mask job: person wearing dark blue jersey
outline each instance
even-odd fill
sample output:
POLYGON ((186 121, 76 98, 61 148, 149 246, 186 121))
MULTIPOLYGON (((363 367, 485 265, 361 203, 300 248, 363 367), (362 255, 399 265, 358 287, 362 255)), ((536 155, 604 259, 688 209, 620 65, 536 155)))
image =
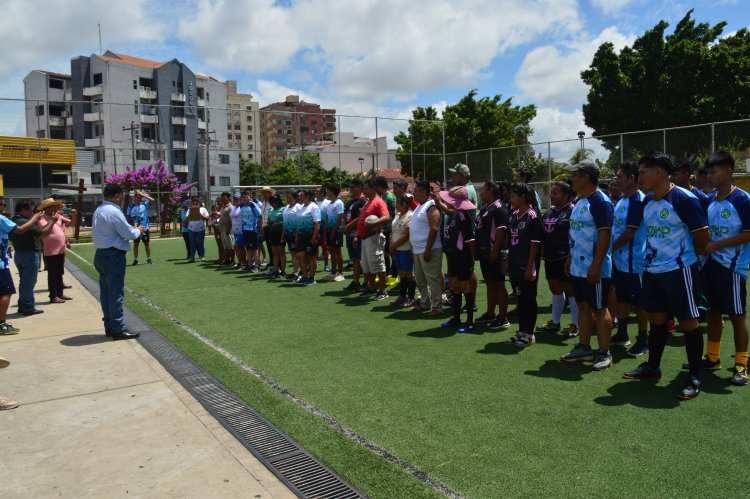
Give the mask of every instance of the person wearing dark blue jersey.
POLYGON ((593 360, 593 369, 598 370, 606 369, 612 365, 612 357, 609 350, 612 322, 607 306, 612 267, 611 250, 611 233, 613 221, 613 206, 608 197, 597 187, 599 178, 599 166, 589 159, 568 167, 571 174, 572 187, 578 193, 578 199, 573 208, 570 221, 570 254, 566 263, 566 273, 571 277, 575 299, 579 307, 579 323, 580 341, 569 352, 561 356, 561 360, 568 362, 593 360), (598 339, 598 351, 593 350, 590 344, 592 334, 596 328, 598 339))
POLYGON ((480 194, 484 204, 477 214, 476 223, 476 254, 486 286, 487 302, 487 311, 478 318, 476 322, 488 322, 490 328, 496 330, 509 328, 510 324, 507 320, 508 295, 504 285, 505 277, 503 269, 503 250, 505 246, 508 220, 508 213, 507 208, 500 199, 501 194, 499 185, 491 180, 484 183, 480 194), (496 306, 499 312, 495 316, 496 306))
POLYGON ((442 327, 457 327, 460 333, 474 332, 475 327, 473 319, 474 295, 471 289, 471 278, 474 273, 475 247, 475 231, 473 215, 477 207, 468 198, 467 189, 463 186, 456 186, 447 191, 441 191, 439 195, 448 214, 444 229, 443 249, 446 255, 448 266, 449 283, 453 294, 452 299, 453 317, 448 321, 443 323, 442 327), (462 293, 466 298, 467 322, 462 325, 460 320, 462 300, 462 293))
POLYGON ((565 272, 564 267, 570 252, 569 237, 570 221, 575 195, 570 183, 560 181, 553 184, 550 191, 550 206, 542 218, 542 251, 545 267, 545 275, 552 295, 551 312, 551 320, 537 328, 537 332, 558 332, 561 328, 561 319, 566 299, 569 299, 571 323, 564 332, 565 338, 572 338, 578 336, 578 306, 573 297, 573 288, 569 277, 565 272))
POLYGON ((516 334, 505 342, 523 349, 536 342, 534 333, 538 312, 537 299, 537 289, 541 249, 542 227, 540 216, 533 207, 534 201, 534 191, 526 184, 517 183, 512 185, 511 194, 511 207, 512 211, 508 225, 508 274, 517 298, 517 305, 519 329, 516 334))
POLYGON ((662 153, 651 153, 639 159, 639 177, 642 189, 649 193, 644 200, 643 216, 647 231, 647 244, 645 253, 642 298, 651 328, 648 339, 649 354, 648 361, 623 374, 624 379, 659 379, 661 375, 661 359, 668 339, 667 320, 670 314, 677 319, 683 332, 689 367, 689 374, 683 387, 678 393, 678 398, 685 400, 694 399, 700 392, 700 378, 702 347, 703 342, 698 321, 699 266, 698 255, 704 254, 710 239, 706 214, 697 198, 693 193, 670 182, 670 175, 675 167, 673 159, 662 153))
POLYGON ((645 196, 638 188, 639 171, 636 162, 623 162, 617 172, 617 184, 623 195, 617 200, 614 210, 614 221, 612 233, 613 273, 613 280, 616 296, 617 333, 611 338, 611 345, 629 346, 630 342, 628 331, 629 319, 631 308, 635 306, 638 326, 638 334, 636 342, 627 353, 632 356, 640 356, 648 351, 648 325, 647 318, 642 306, 642 277, 646 245, 646 227, 643 221, 643 201, 645 196))
POLYGON ((748 269, 750 265, 750 195, 732 183, 735 161, 731 154, 720 150, 710 156, 705 163, 709 180, 716 189, 710 196, 711 201, 708 212, 711 240, 705 251, 709 256, 702 275, 706 281, 703 288, 706 292, 709 310, 707 317, 708 329, 707 352, 701 360, 703 369, 720 369, 720 345, 723 326, 722 315, 728 315, 734 331, 735 355, 735 365, 731 383, 742 387, 748 383, 748 328, 746 320, 746 288, 748 269))

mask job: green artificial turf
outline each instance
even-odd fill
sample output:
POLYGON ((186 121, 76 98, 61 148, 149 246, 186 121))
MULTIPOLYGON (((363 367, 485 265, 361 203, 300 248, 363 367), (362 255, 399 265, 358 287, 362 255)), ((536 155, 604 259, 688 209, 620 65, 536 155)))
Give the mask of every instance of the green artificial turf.
MULTIPOLYGON (((663 362, 664 377, 657 383, 621 380, 621 374, 642 362, 624 355, 625 348, 613 347, 615 365, 605 372, 592 372, 589 364, 564 364, 558 358, 574 344, 555 334, 537 334, 537 344, 522 351, 503 343, 513 331, 463 335, 439 327, 441 321, 342 292, 347 282, 303 287, 208 264, 186 264, 182 240, 154 242, 154 266, 128 267, 126 284, 344 425, 461 494, 472 497, 521 496, 659 496, 682 497, 746 495, 750 481, 744 467, 750 456, 745 440, 749 390, 728 385, 733 351, 732 332, 725 333, 723 347, 724 370, 704 375, 703 394, 694 401, 680 403, 675 396, 685 374, 679 368, 685 357, 680 334, 671 338, 663 362)), ((130 296, 126 303, 231 389, 371 497, 416 497, 434 493, 420 482, 332 430, 130 296)), ((539 285, 540 324, 549 318, 550 295, 543 280, 539 285)), ((74 251, 92 262, 94 249, 89 245, 77 245, 74 251)), ((480 281, 477 302, 483 312, 485 288, 480 281)), ((206 240, 209 258, 215 258, 214 241, 206 240)))

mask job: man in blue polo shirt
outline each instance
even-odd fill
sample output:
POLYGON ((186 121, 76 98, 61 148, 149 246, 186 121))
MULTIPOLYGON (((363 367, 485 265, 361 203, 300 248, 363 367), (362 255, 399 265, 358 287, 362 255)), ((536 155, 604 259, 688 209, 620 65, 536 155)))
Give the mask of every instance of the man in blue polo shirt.
POLYGON ((647 230, 647 243, 643 279, 643 302, 651 328, 649 335, 649 358, 636 369, 623 374, 624 379, 659 379, 661 375, 661 359, 668 339, 667 320, 670 315, 677 319, 683 332, 688 359, 689 375, 685 384, 678 394, 678 399, 687 400, 695 398, 700 393, 700 377, 702 346, 703 341, 698 322, 699 268, 698 255, 704 254, 710 238, 706 214, 698 199, 693 193, 670 182, 670 175, 675 167, 673 159, 662 153, 650 153, 639 160, 641 187, 649 193, 644 200, 644 220, 647 230))
POLYGON ((566 272, 571 276, 576 303, 579 307, 579 321, 580 341, 571 351, 561 356, 561 360, 568 362, 593 360, 593 370, 604 370, 612 365, 612 357, 609 349, 612 324, 612 320, 607 307, 612 268, 611 245, 611 234, 613 222, 613 206, 609 198, 597 187, 599 178, 599 167, 594 161, 585 160, 570 167, 572 187, 578 194, 578 200, 574 206, 570 218, 570 241, 571 251, 566 264, 566 272), (589 344, 595 327, 598 338, 598 351, 594 351, 589 344))
POLYGON ((703 287, 708 298, 708 339, 707 353, 702 359, 702 368, 707 369, 719 369, 720 344, 723 327, 722 314, 728 315, 734 329, 735 363, 732 384, 742 386, 748 383, 748 329, 746 321, 746 287, 748 268, 750 264, 750 194, 733 185, 732 179, 735 163, 734 159, 728 152, 720 151, 711 155, 705 162, 709 180, 716 189, 710 196, 711 202, 708 209, 708 216, 711 238, 706 251, 710 256, 705 265, 702 275, 706 281, 703 287))

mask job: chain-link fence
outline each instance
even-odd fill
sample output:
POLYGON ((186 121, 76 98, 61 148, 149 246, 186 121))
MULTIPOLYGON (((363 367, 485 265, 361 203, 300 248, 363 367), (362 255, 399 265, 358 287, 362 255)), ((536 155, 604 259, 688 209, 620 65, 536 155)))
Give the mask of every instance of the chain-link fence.
MULTIPOLYGON (((240 158, 269 169, 287 159, 288 177, 300 184, 306 183, 304 156, 316 155, 324 169, 338 168, 350 173, 386 172, 393 177, 400 172, 411 177, 445 183, 451 175, 446 170, 459 162, 470 166, 474 182, 486 179, 511 180, 515 170, 522 168, 533 173, 532 183, 546 183, 565 175, 564 165, 584 157, 598 161, 606 171, 615 172, 617 164, 656 149, 681 159, 693 156, 699 161, 718 148, 731 151, 742 165, 746 164, 750 142, 750 120, 726 122, 598 136, 536 141, 532 135, 526 144, 465 151, 446 151, 444 122, 437 120, 415 120, 347 115, 302 102, 287 107, 275 105, 259 110, 257 103, 224 101, 214 106, 207 91, 195 98, 172 91, 167 105, 151 88, 137 87, 133 102, 105 102, 101 89, 93 88, 83 100, 73 101, 68 90, 48 89, 48 100, 0 99, 0 135, 74 140, 76 163, 70 171, 45 170, 41 151, 26 151, 26 155, 39 155, 38 174, 27 168, 25 188, 14 191, 15 195, 40 199, 51 193, 44 183, 74 184, 82 178, 92 194, 107 176, 162 161, 169 172, 193 187, 192 193, 211 198, 240 183, 240 158)), ((5 145, 1 148, 4 160, 21 151, 5 145)), ((560 137, 576 134, 561 130, 560 137)))

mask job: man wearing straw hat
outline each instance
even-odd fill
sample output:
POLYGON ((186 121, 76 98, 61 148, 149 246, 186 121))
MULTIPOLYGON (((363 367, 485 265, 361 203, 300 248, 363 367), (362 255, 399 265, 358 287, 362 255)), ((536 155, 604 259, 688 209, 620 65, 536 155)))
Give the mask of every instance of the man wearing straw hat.
POLYGON ((43 230, 49 224, 54 224, 52 228, 42 236, 43 248, 43 256, 48 274, 48 286, 50 303, 60 304, 73 298, 64 295, 63 280, 64 265, 67 242, 64 226, 59 216, 59 211, 63 203, 52 198, 46 198, 38 207, 38 211, 42 212, 43 216, 39 221, 39 227, 43 230))

